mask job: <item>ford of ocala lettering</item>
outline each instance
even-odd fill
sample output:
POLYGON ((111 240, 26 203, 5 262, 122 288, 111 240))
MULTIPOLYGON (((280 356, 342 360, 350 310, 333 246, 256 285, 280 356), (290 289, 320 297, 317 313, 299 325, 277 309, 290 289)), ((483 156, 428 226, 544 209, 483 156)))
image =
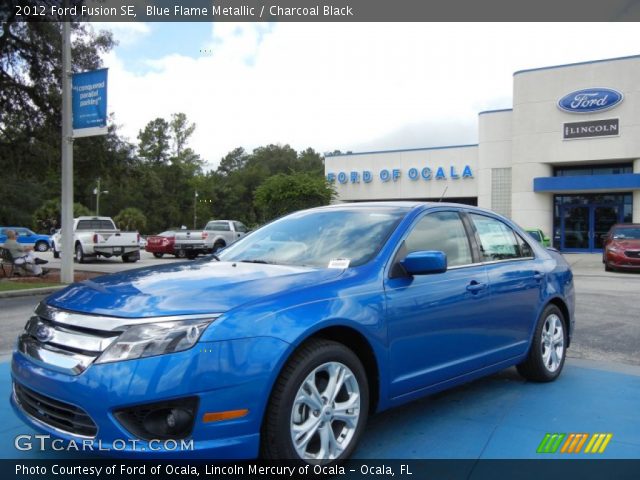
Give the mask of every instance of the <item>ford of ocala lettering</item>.
POLYGON ((521 374, 534 381, 549 382, 561 374, 574 325, 574 289, 571 269, 558 252, 542 247, 511 221, 491 212, 462 204, 390 202, 333 205, 290 214, 248 234, 218 254, 200 260, 133 270, 73 284, 42 301, 19 337, 12 360, 12 406, 25 423, 56 438, 113 445, 125 439, 137 440, 136 445, 154 441, 187 441, 194 447, 184 452, 130 448, 117 455, 159 458, 191 457, 227 459, 288 459, 330 466, 352 454, 372 414, 515 365, 521 374))

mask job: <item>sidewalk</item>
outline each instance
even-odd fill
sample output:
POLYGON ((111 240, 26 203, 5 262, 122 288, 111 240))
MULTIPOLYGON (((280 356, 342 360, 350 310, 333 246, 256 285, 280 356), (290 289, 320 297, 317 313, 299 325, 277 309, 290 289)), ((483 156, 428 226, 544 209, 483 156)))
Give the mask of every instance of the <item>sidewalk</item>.
MULTIPOLYGON (((606 365, 569 358, 562 376, 555 382, 548 384, 527 383, 512 369, 372 417, 354 458, 369 459, 490 459, 575 458, 617 458, 640 459, 640 416, 637 409, 640 396, 640 367, 606 365), (535 451, 547 433, 612 433, 613 437, 603 454, 561 454, 539 454, 535 451)), ((49 458, 79 458, 75 453, 19 451, 14 448, 15 435, 36 433, 19 421, 8 404, 11 387, 8 362, 0 363, 0 396, 5 404, 0 410, 0 458, 34 459, 49 458)))

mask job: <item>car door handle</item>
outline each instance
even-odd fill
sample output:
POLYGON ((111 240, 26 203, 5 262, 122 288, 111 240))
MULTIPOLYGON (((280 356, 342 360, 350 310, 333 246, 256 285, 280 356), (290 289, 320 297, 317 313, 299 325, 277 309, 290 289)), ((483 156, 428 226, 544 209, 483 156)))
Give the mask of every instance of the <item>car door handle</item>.
POLYGON ((466 287, 467 291, 474 293, 476 293, 486 288, 488 284, 484 283, 478 283, 478 282, 474 280, 466 287))
POLYGON ((544 278, 544 274, 536 271, 533 276, 535 280, 539 281, 543 279, 544 278))

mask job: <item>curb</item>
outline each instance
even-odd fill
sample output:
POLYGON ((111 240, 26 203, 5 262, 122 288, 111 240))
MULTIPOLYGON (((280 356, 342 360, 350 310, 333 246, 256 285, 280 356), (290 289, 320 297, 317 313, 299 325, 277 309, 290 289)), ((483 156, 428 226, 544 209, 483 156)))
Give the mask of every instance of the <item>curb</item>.
POLYGON ((4 292, 0 292, 0 299, 5 298, 10 298, 26 296, 30 296, 42 294, 48 294, 53 293, 66 287, 68 285, 60 285, 62 286, 47 287, 26 289, 11 291, 4 292))

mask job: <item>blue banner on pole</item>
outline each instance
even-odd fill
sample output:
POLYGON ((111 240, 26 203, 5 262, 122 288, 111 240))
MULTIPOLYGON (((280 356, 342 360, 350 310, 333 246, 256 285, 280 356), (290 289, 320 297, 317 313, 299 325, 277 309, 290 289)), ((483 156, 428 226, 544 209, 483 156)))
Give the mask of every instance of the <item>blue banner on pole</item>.
POLYGON ((107 134, 107 77, 108 69, 100 69, 100 70, 78 73, 72 75, 72 100, 73 122, 73 137, 79 137, 107 134))

